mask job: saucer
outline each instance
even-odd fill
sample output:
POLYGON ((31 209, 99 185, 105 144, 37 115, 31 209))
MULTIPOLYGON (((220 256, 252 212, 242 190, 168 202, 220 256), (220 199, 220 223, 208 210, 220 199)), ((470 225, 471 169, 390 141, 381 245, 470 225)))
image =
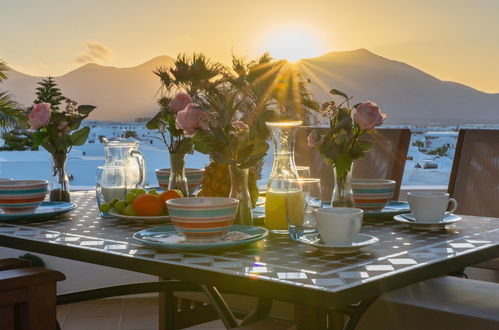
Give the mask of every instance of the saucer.
POLYGON ((78 206, 72 202, 61 202, 49 201, 45 201, 36 209, 28 213, 18 213, 6 214, 0 209, 0 221, 5 220, 30 219, 34 219, 34 220, 42 218, 49 218, 63 214, 68 212, 76 208, 78 206))
POLYGON ((411 226, 411 228, 418 229, 426 229, 424 230, 433 229, 441 229, 448 225, 452 224, 463 219, 459 216, 451 213, 446 212, 444 218, 438 222, 433 222, 417 221, 412 213, 398 215, 394 216, 394 220, 403 223, 407 224, 411 226))
POLYGON ((175 242, 177 241, 168 242, 168 238, 172 236, 180 236, 173 225, 169 225, 149 228, 135 233, 132 237, 136 240, 147 246, 162 249, 167 249, 189 251, 218 250, 229 249, 249 244, 265 238, 268 234, 268 230, 259 227, 240 225, 235 224, 230 227, 229 233, 236 233, 240 235, 246 235, 246 238, 235 240, 223 240, 212 242, 197 242, 187 241, 175 242))
POLYGON ((362 248, 376 243, 380 241, 377 237, 365 234, 360 233, 356 235, 352 243, 348 244, 329 245, 324 242, 320 237, 318 233, 303 235, 298 241, 318 249, 324 252, 336 254, 349 254, 357 252, 357 251, 362 248))

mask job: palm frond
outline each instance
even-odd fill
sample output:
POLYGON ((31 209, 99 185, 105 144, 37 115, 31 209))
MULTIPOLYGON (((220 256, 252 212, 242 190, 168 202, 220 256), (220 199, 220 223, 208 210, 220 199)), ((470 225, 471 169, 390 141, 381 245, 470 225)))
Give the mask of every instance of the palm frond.
POLYGON ((8 78, 7 74, 4 72, 8 71, 8 68, 6 64, 7 63, 2 60, 0 60, 0 83, 8 78))
POLYGON ((24 126, 26 123, 26 115, 20 108, 18 103, 11 99, 11 95, 6 92, 0 92, 0 127, 11 129, 20 126, 24 126))

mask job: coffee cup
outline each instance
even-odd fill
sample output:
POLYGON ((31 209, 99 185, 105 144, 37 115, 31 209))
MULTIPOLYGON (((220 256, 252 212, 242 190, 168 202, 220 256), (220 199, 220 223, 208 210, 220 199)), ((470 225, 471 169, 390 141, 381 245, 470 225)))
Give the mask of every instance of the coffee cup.
POLYGON ((317 226, 321 237, 324 242, 329 245, 342 245, 351 244, 354 238, 359 232, 362 224, 363 214, 363 210, 355 208, 339 207, 331 207, 329 208, 322 208, 316 209, 315 214, 317 226))
POLYGON ((453 204, 450 213, 455 211, 457 207, 457 202, 454 198, 450 198, 448 193, 442 192, 408 192, 408 201, 412 212, 416 221, 436 223, 442 220, 448 207, 450 202, 453 204))

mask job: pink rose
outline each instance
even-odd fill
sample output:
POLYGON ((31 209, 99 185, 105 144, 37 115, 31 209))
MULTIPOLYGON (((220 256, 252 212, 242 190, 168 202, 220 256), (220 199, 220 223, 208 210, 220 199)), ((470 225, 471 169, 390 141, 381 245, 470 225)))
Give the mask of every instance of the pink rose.
POLYGON ((170 102, 170 106, 175 113, 185 109, 190 103, 193 103, 191 96, 185 93, 177 93, 172 99, 170 102))
POLYGON ((323 137, 320 136, 316 131, 312 131, 308 136, 307 139, 308 145, 311 147, 317 147, 321 145, 323 141, 323 137))
POLYGON ((185 136, 193 136, 197 131, 200 127, 200 122, 202 118, 206 111, 199 105, 194 103, 189 103, 185 108, 185 109, 178 112, 176 118, 176 128, 183 130, 185 136))
POLYGON ((49 103, 40 103, 35 105, 34 105, 28 119, 28 121, 32 130, 35 130, 45 126, 49 123, 51 115, 51 104, 49 103))
POLYGON ((357 124, 361 129, 365 130, 369 130, 373 129, 378 126, 379 126, 383 123, 387 116, 380 111, 377 105, 373 102, 367 101, 356 106, 354 115, 354 119, 357 124))

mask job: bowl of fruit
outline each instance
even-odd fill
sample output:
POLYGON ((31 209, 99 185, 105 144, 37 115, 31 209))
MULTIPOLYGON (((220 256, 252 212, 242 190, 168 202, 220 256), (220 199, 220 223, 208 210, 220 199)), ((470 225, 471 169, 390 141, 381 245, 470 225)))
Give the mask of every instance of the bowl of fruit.
POLYGON ((147 191, 144 189, 131 189, 126 195, 124 200, 115 199, 109 203, 105 203, 101 205, 100 210, 113 216, 125 220, 146 223, 157 223, 169 221, 168 211, 165 204, 167 200, 175 198, 182 198, 184 197, 181 191, 177 190, 169 190, 159 193, 154 189, 147 191))

